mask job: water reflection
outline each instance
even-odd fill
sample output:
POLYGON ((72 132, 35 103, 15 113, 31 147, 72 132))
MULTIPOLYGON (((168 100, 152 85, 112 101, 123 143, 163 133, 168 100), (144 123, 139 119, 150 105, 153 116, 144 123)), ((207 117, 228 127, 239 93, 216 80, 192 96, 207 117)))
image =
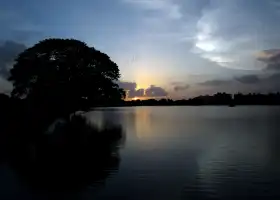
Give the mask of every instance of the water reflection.
MULTIPOLYGON (((126 137, 116 138, 107 145, 101 141, 79 136, 80 130, 70 127, 70 137, 61 149, 63 134, 51 139, 57 142, 49 148, 49 143, 42 142, 38 145, 29 149, 38 149, 34 157, 26 157, 27 149, 23 148, 16 158, 23 158, 11 163, 12 168, 5 164, 0 166, 1 187, 5 195, 17 199, 123 199, 236 199, 241 197, 260 199, 280 199, 280 166, 279 151, 280 143, 279 127, 280 111, 279 107, 238 107, 234 108, 220 107, 140 107, 136 108, 120 108, 100 109, 86 114, 89 120, 101 127, 106 126, 121 126, 123 131, 127 133, 126 137), (121 149, 125 138, 126 140, 125 148, 121 149), (85 145, 84 141, 91 141, 85 145)), ((82 132, 87 132, 85 127, 82 132)))
POLYGON ((141 139, 151 136, 152 136, 153 132, 152 125, 151 109, 147 108, 149 107, 144 107, 141 109, 137 109, 136 107, 135 114, 135 131, 136 133, 138 138, 141 139))
POLYGON ((31 197, 37 199, 59 199, 63 198, 80 199, 83 192, 90 188, 91 191, 103 186, 106 180, 113 175, 117 173, 121 161, 119 150, 124 146, 125 138, 125 133, 120 125, 105 126, 101 129, 91 125, 84 117, 73 117, 70 123, 64 123, 56 127, 55 131, 50 135, 43 135, 35 141, 27 143, 23 143, 13 146, 14 150, 0 167, 0 174, 4 175, 0 182, 2 188, 6 188, 8 192, 4 191, 0 193, 0 199, 30 199, 31 197))
POLYGON ((238 107, 233 109, 226 107, 152 107, 122 108, 112 111, 102 110, 104 119, 114 117, 114 121, 124 125, 128 131, 127 144, 122 154, 123 161, 119 176, 115 178, 114 184, 100 195, 100 199, 114 199, 117 195, 125 199, 233 199, 245 197, 268 199, 279 199, 280 195, 279 189, 280 185, 279 133, 280 107, 251 107, 238 107), (125 188, 119 187, 121 185, 125 188))

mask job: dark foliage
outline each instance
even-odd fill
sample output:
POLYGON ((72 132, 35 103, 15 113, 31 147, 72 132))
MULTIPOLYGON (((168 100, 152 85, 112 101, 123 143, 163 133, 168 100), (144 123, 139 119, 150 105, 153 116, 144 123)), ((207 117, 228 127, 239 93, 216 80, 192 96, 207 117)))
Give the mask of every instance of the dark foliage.
POLYGON ((35 189, 49 191, 61 191, 78 190, 92 184, 102 183, 108 176, 115 173, 118 169, 120 159, 118 151, 122 145, 124 140, 122 129, 119 127, 112 127, 99 130, 91 124, 82 116, 73 116, 70 121, 64 122, 57 126, 53 133, 49 135, 42 135, 35 143, 31 143, 25 147, 24 151, 18 151, 17 154, 13 155, 11 165, 21 178, 35 189))
POLYGON ((105 54, 77 40, 71 39, 46 39, 27 49, 18 56, 13 67, 10 72, 10 80, 14 86, 11 96, 0 94, 0 151, 1 161, 9 164, 24 182, 37 189, 49 191, 77 190, 97 181, 102 181, 109 175, 117 170, 120 161, 118 149, 123 139, 123 133, 120 127, 107 127, 99 129, 88 122, 84 116, 70 115, 79 110, 86 110, 97 105, 119 103, 125 96, 124 91, 115 83, 120 77, 118 66, 105 54), (57 125, 53 131, 47 131, 51 125, 60 118, 64 122, 57 125))
POLYGON ((30 48, 21 53, 15 61, 15 64, 10 71, 11 75, 9 79, 13 84, 14 88, 11 96, 19 98, 26 99, 29 105, 29 111, 37 115, 36 111, 41 112, 45 112, 47 107, 48 113, 54 113, 58 116, 66 116, 78 110, 84 110, 102 102, 116 102, 121 100, 125 94, 123 90, 119 88, 115 82, 119 79, 120 75, 118 67, 107 55, 91 47, 80 41, 72 39, 48 39, 39 42, 30 48))
POLYGON ((35 126, 30 126, 26 125, 27 121, 22 116, 16 116, 13 108, 16 104, 20 108, 19 104, 24 102, 13 101, 9 97, 1 95, 1 110, 5 109, 7 113, 1 112, 2 119, 0 124, 1 130, 1 159, 7 163, 18 175, 24 183, 39 191, 46 192, 58 192, 79 190, 89 185, 93 184, 102 183, 109 176, 117 171, 120 162, 119 149, 123 144, 125 138, 122 128, 117 126, 107 126, 99 129, 92 124, 84 117, 80 115, 74 115, 69 119, 56 124, 55 129, 50 132, 37 132, 41 130, 35 126), (3 106, 4 101, 9 102, 3 106))
POLYGON ((246 95, 239 93, 234 95, 234 100, 235 104, 240 105, 280 105, 280 93, 259 94, 254 93, 250 93, 246 95))
POLYGON ((253 93, 245 94, 238 93, 233 95, 232 94, 222 93, 216 93, 218 94, 200 96, 188 99, 177 100, 167 99, 162 99, 158 100, 154 99, 143 100, 123 101, 122 104, 118 104, 121 106, 166 106, 179 105, 177 106, 184 105, 191 105, 195 106, 204 105, 280 105, 280 93, 258 94, 253 93))

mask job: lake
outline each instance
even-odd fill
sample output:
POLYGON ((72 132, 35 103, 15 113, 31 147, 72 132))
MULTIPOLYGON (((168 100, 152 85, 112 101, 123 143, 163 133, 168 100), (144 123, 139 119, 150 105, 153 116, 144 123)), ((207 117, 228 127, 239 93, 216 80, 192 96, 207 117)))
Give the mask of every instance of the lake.
MULTIPOLYGON (((214 106, 194 107, 189 106, 159 107, 135 107, 101 108, 86 114, 89 120, 97 125, 108 124, 121 125, 126 133, 125 141, 120 150, 120 163, 117 171, 97 186, 92 185, 75 195, 66 195, 68 199, 120 199, 147 200, 158 199, 162 200, 193 199, 235 199, 241 197, 258 197, 264 199, 280 199, 280 107, 272 106, 240 106, 234 107, 214 106)), ((12 183, 17 178, 9 174, 7 169, 2 169, 0 176, 5 180, 9 179, 9 182, 2 183, 6 196, 9 192, 20 195, 26 195, 27 191, 17 184, 12 183)))

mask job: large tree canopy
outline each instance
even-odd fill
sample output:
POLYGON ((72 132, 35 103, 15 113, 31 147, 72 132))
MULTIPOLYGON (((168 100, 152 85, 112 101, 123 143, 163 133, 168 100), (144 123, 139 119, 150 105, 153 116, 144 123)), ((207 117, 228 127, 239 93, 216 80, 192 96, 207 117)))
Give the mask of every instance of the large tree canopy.
POLYGON ((34 104, 53 106, 57 107, 65 113, 69 114, 81 108, 86 104, 92 106, 88 103, 112 102, 121 100, 125 94, 123 90, 119 88, 115 82, 119 79, 120 75, 118 67, 108 56, 92 47, 88 47, 84 42, 72 39, 48 39, 39 42, 32 47, 27 49, 18 56, 13 67, 10 71, 11 75, 9 79, 13 84, 14 88, 12 92, 12 96, 20 98, 24 98, 29 100, 34 104))

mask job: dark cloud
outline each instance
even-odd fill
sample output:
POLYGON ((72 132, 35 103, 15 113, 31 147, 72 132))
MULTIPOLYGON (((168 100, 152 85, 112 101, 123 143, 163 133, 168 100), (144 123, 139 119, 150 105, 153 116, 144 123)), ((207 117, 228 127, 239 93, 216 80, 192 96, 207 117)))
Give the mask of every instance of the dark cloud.
POLYGON ((159 87, 152 85, 144 91, 146 91, 146 93, 145 93, 147 97, 162 97, 167 96, 168 92, 167 94, 166 90, 160 87, 159 87))
POLYGON ((127 96, 128 98, 141 97, 159 97, 166 96, 167 94, 167 93, 163 88, 152 85, 149 88, 145 89, 143 88, 139 89, 135 89, 137 88, 137 84, 134 82, 120 82, 122 81, 118 82, 119 87, 122 88, 127 91, 127 96))
POLYGON ((207 86, 217 86, 226 85, 232 82, 230 81, 232 80, 209 80, 204 82, 198 83, 198 85, 207 86))
POLYGON ((132 91, 136 89, 137 85, 135 82, 124 82, 120 81, 117 83, 119 86, 119 87, 124 89, 125 90, 132 91))
POLYGON ((270 80, 268 81, 276 82, 280 83, 280 73, 276 73, 274 74, 273 74, 266 78, 265 80, 270 80))
POLYGON ((183 85, 178 85, 174 86, 174 91, 181 91, 189 89, 190 86, 187 84, 183 85))
POLYGON ((129 98, 133 98, 139 95, 142 96, 144 95, 144 91, 143 93, 141 89, 140 90, 136 90, 137 86, 138 85, 134 82, 118 82, 119 87, 125 89, 123 90, 127 91, 127 97, 129 98))
POLYGON ((267 63, 274 62, 278 60, 279 60, 280 53, 280 49, 268 49, 270 50, 265 50, 258 53, 257 55, 257 59, 259 60, 267 63))
POLYGON ((259 88, 263 88, 267 90, 267 92, 271 92, 280 91, 280 72, 279 74, 280 68, 280 49, 268 49, 270 50, 265 50, 258 53, 257 58, 260 62, 261 61, 266 64, 266 67, 264 71, 264 76, 260 81, 262 82, 256 86, 259 88))
POLYGON ((10 94, 10 92, 11 92, 13 88, 11 83, 5 79, 1 77, 0 78, 0 93, 10 94))
POLYGON ((246 75, 227 80, 211 80, 203 82, 198 84, 203 86, 207 86, 206 90, 203 91, 205 92, 210 91, 213 93, 221 91, 230 92, 232 93, 237 92, 257 92, 261 93, 276 92, 280 92, 280 73, 269 73, 271 74, 255 75, 246 75))
POLYGON ((266 65, 266 70, 276 71, 280 70, 280 49, 271 49, 269 50, 265 50, 258 53, 257 58, 260 61, 264 62, 266 65))
POLYGON ((275 71, 279 71, 280 69, 280 63, 269 63, 271 64, 267 64, 266 69, 266 70, 275 71))
POLYGON ((18 54, 22 52, 27 47, 23 44, 22 44, 12 41, 4 41, 0 46, 0 76, 4 78, 7 78, 9 75, 9 71, 11 67, 13 64, 14 59, 16 58, 18 54))
POLYGON ((128 97, 130 98, 139 97, 143 97, 145 93, 145 90, 143 89, 140 89, 136 90, 130 90, 128 93, 128 97))
POLYGON ((169 83, 173 86, 183 85, 185 83, 180 81, 179 81, 176 81, 169 83))
POLYGON ((254 84, 260 82, 260 80, 258 76, 256 75, 246 75, 239 77, 235 77, 235 81, 236 80, 241 83, 246 84, 254 84))
POLYGON ((186 82, 178 81, 173 81, 175 82, 171 82, 170 84, 173 88, 175 92, 186 90, 191 86, 185 83, 186 82))
POLYGON ((280 73, 277 73, 273 74, 263 79, 263 84, 267 89, 270 93, 270 91, 273 92, 280 92, 280 73))
POLYGON ((12 41, 0 41, 0 92, 6 93, 10 93, 10 92, 12 89, 12 84, 6 80, 9 76, 9 71, 12 66, 14 61, 18 54, 22 52, 27 47, 23 44, 12 41))

